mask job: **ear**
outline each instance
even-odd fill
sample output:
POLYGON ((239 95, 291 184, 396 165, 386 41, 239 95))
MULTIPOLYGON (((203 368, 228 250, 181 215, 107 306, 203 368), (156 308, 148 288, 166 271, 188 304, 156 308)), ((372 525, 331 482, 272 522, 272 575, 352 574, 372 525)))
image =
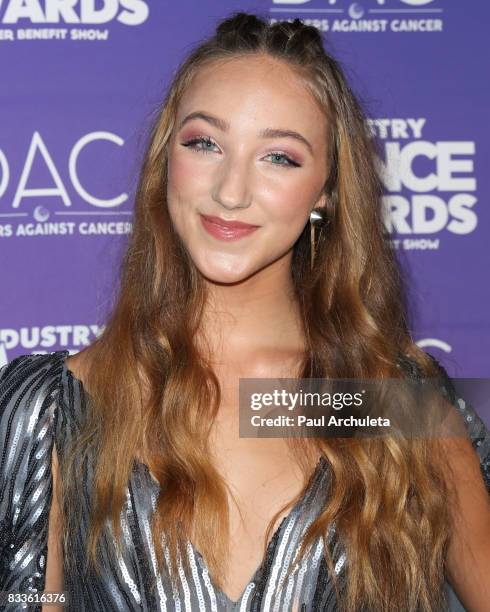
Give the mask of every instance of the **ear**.
POLYGON ((323 189, 320 195, 315 203, 314 208, 318 208, 325 207, 328 199, 327 195, 323 189))

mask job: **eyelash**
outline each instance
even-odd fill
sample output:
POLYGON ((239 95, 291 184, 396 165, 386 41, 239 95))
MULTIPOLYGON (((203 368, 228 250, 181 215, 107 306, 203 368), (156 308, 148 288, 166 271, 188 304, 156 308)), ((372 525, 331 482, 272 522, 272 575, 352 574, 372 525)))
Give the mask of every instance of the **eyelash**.
MULTIPOLYGON (((204 154, 213 152, 212 151, 200 148, 196 148, 195 145, 203 143, 207 145, 211 144, 216 145, 210 138, 206 137, 197 137, 180 144, 197 152, 204 153, 204 154)), ((274 164, 273 165, 288 167, 300 167, 300 165, 288 156, 282 153, 278 152, 272 152, 268 155, 275 155, 283 157, 287 162, 286 164, 282 163, 274 164)))

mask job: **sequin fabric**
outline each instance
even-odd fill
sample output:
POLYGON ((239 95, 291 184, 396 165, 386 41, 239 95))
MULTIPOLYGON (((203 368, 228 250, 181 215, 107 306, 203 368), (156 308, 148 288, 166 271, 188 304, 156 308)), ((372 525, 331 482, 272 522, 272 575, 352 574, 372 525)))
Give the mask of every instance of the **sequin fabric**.
MULTIPOLYGON (((330 467, 322 457, 313 473, 304 496, 281 522, 268 545, 265 562, 256 571, 238 600, 233 601, 214 585, 202 556, 189 542, 186 552, 190 562, 190 576, 181 571, 179 589, 173 592, 165 576, 157 570, 155 552, 150 531, 150 520, 155 508, 159 487, 146 466, 138 461, 134 462, 121 515, 123 546, 121 551, 116 552, 109 524, 103 535, 100 548, 102 575, 97 575, 86 567, 85 547, 93 470, 89 464, 80 469, 80 501, 83 519, 72 539, 77 568, 65 574, 65 589, 69 595, 67 612, 131 612, 136 611, 203 612, 332 612, 337 610, 337 601, 323 554, 323 541, 318 539, 295 571, 286 580, 284 575, 297 554, 304 532, 325 505, 330 467)), ((51 455, 54 443, 60 456, 80 427, 88 398, 82 384, 65 365, 68 350, 44 354, 21 355, 0 369, 0 591, 31 593, 44 590, 47 550, 48 518, 52 495, 51 455)), ((451 397, 463 416, 474 447, 479 456, 482 474, 490 491, 490 434, 475 410, 461 398, 451 397)), ((331 525, 326 536, 342 595, 345 584, 346 555, 331 525)), ((447 583, 449 610, 464 610, 447 583)), ((399 365, 410 376, 418 376, 410 361, 401 358, 399 365)), ((26 609, 26 605, 17 603, 0 607, 7 612, 26 609)), ((29 610, 42 611, 40 606, 29 606, 29 610)))

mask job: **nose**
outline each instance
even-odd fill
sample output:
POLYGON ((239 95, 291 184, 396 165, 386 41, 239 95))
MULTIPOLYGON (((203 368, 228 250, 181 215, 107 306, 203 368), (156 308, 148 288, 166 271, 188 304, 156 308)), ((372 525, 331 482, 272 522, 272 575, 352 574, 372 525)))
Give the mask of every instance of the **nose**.
POLYGON ((221 165, 219 174, 213 194, 213 200, 227 210, 247 208, 251 205, 251 195, 250 191, 251 177, 247 169, 246 160, 229 159, 227 162, 221 165))

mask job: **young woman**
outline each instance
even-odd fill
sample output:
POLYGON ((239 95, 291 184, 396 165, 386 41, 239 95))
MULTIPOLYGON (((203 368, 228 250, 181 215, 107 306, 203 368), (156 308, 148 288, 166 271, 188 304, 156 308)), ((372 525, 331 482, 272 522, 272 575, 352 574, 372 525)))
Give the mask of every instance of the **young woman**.
MULTIPOLYGON (((69 358, 67 350, 18 357, 0 370, 0 548, 0 591, 17 592, 68 591, 67 609, 78 612, 186 610, 321 611, 327 610, 426 611, 450 609, 444 591, 451 584, 468 611, 488 611, 490 556, 490 434, 473 408, 457 395, 443 368, 413 343, 409 332, 398 269, 382 225, 380 182, 375 169, 375 151, 360 108, 336 61, 325 52, 319 32, 297 20, 269 25, 254 15, 238 13, 220 22, 215 35, 195 49, 177 71, 152 132, 139 183, 131 241, 125 258, 118 300, 102 335, 89 347, 69 358), (456 415, 464 417, 466 437, 430 438, 245 438, 238 435, 238 379, 261 378, 437 378, 456 415)), ((8 604, 6 610, 22 609, 20 604, 8 604)))

